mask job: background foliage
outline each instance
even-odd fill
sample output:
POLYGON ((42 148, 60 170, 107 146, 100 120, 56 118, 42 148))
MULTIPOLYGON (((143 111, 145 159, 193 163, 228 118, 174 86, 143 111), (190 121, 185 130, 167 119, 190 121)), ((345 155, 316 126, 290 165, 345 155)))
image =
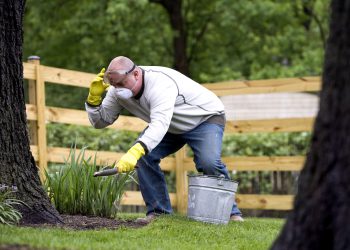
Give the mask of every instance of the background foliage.
MULTIPOLYGON (((189 65, 189 75, 199 83, 238 79, 254 79, 320 75, 322 66, 325 38, 328 34, 329 0, 269 0, 253 1, 239 0, 235 1, 227 0, 172 0, 182 4, 181 16, 184 20, 183 28, 185 31, 186 59, 189 65)), ((24 61, 30 55, 40 55, 42 64, 93 73, 108 65, 110 60, 118 55, 130 56, 138 65, 159 65, 172 67, 177 56, 172 46, 173 38, 179 35, 177 31, 172 29, 168 12, 157 1, 137 0, 106 0, 102 1, 84 0, 57 0, 51 1, 27 0, 24 24, 24 61)), ((87 90, 63 86, 48 85, 47 89, 48 93, 47 106, 67 106, 83 109, 87 90)))

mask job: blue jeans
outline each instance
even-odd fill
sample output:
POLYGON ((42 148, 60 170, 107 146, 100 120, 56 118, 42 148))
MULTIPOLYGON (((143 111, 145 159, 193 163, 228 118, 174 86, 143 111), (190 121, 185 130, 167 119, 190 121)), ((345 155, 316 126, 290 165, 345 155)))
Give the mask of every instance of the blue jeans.
MULTIPOLYGON (((192 130, 183 134, 175 134, 167 133, 162 140, 151 152, 140 159, 137 164, 137 172, 139 180, 140 189, 147 208, 147 214, 154 212, 157 213, 173 213, 164 175, 159 166, 160 160, 169 155, 176 152, 187 143, 193 151, 196 168, 199 172, 202 172, 206 175, 214 175, 218 176, 222 174, 227 178, 229 178, 228 172, 225 165, 221 161, 222 138, 224 130, 224 126, 212 123, 204 122, 192 130)), ((235 201, 230 215, 241 215, 241 213, 235 201)))

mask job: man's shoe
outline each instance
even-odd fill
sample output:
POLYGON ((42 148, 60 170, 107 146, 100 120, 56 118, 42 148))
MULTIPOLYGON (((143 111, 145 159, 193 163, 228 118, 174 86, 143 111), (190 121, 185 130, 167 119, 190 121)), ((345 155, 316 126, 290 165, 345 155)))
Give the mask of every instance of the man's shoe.
POLYGON ((232 215, 230 218, 231 221, 242 222, 244 222, 244 220, 242 216, 238 215, 232 215))
POLYGON ((147 217, 138 218, 134 221, 137 223, 144 224, 148 224, 154 220, 155 218, 159 216, 160 215, 155 213, 151 213, 146 216, 147 217))

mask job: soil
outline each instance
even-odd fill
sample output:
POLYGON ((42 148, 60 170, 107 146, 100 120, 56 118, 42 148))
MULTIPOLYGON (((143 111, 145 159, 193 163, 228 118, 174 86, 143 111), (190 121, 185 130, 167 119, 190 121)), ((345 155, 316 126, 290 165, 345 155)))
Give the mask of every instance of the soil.
POLYGON ((99 217, 92 217, 80 215, 61 215, 61 216, 65 224, 20 224, 20 226, 30 227, 51 228, 64 228, 77 230, 108 229, 113 230, 117 229, 121 227, 138 228, 145 226, 146 224, 142 223, 138 223, 132 220, 128 220, 114 219, 99 217))
POLYGON ((17 244, 14 244, 10 245, 0 245, 0 250, 45 250, 41 248, 35 248, 28 245, 21 245, 17 244))

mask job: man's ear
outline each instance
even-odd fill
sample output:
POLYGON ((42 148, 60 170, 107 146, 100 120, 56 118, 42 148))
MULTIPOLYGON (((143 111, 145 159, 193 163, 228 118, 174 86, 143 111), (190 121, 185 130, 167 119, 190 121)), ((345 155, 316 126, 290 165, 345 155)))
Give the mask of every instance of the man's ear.
POLYGON ((138 80, 140 76, 140 72, 137 70, 134 71, 134 75, 136 79, 137 80, 138 80))

